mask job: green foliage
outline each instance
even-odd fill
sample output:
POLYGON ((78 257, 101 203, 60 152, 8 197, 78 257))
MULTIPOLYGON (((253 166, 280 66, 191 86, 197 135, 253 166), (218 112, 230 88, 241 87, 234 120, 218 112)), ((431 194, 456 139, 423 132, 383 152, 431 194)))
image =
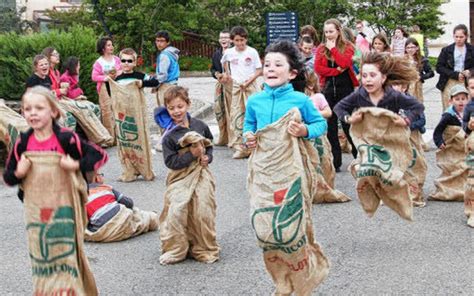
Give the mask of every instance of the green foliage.
POLYGON ((425 36, 429 38, 435 38, 444 33, 443 27, 446 23, 440 20, 442 12, 438 10, 439 6, 445 1, 441 0, 406 0, 402 1, 396 0, 366 0, 353 1, 353 21, 355 18, 364 20, 368 22, 369 26, 377 32, 383 32, 390 38, 393 34, 397 26, 401 26, 405 28, 410 28, 414 25, 418 25, 425 36))
POLYGON ((48 33, 43 33, 27 35, 19 35, 15 33, 0 34, 0 97, 8 99, 16 100, 20 99, 25 89, 25 81, 33 72, 33 68, 32 61, 35 55, 40 53, 46 47, 50 46, 56 48, 61 55, 62 62, 69 56, 75 56, 79 58, 81 63, 80 78, 80 86, 84 91, 86 96, 93 101, 97 102, 96 85, 91 79, 92 65, 98 57, 95 48, 97 37, 92 29, 79 26, 71 27, 69 32, 64 32, 52 31, 48 33))
POLYGON ((26 12, 26 7, 22 7, 17 10, 14 2, 10 5, 5 4, 0 5, 0 33, 8 32, 12 32, 21 33, 30 30, 37 29, 33 22, 21 19, 21 15, 26 12))
POLYGON ((180 57, 179 60, 180 70, 183 71, 209 71, 211 64, 211 59, 203 57, 180 57))

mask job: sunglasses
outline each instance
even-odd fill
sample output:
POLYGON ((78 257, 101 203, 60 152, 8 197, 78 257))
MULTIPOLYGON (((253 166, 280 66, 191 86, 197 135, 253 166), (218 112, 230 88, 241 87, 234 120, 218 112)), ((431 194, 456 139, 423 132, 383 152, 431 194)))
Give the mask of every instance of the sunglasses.
POLYGON ((131 59, 121 59, 121 62, 124 63, 132 63, 135 61, 131 59))

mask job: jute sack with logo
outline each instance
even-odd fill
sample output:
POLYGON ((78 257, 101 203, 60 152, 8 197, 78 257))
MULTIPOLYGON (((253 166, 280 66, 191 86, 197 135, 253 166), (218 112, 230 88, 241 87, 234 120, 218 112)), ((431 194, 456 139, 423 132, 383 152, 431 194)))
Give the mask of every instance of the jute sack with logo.
POLYGON ((441 174, 434 182, 436 191, 430 194, 430 199, 444 201, 464 201, 464 188, 467 180, 468 170, 465 159, 466 159, 465 148, 465 134, 460 126, 448 126, 443 133, 443 138, 445 141, 445 149, 439 149, 436 153, 436 159, 437 165, 441 170, 441 174))
POLYGON ((251 84, 244 90, 241 89, 240 84, 233 80, 232 85, 232 96, 230 110, 230 128, 231 132, 229 134, 229 144, 228 146, 237 150, 242 150, 240 144, 242 144, 242 136, 243 124, 245 113, 245 109, 248 97, 257 91, 257 87, 255 81, 251 84))
POLYGON ((31 260, 34 290, 33 295, 98 295, 94 278, 89 266, 88 260, 84 252, 84 230, 86 223, 85 203, 87 199, 87 184, 79 171, 73 172, 63 170, 59 165, 62 155, 52 152, 26 152, 25 156, 31 161, 31 167, 22 184, 24 195, 25 221, 28 238, 28 247, 31 260))
POLYGON ((412 196, 412 201, 414 206, 422 207, 426 204, 424 200, 423 191, 423 187, 426 179, 427 171, 427 164, 423 148, 423 141, 422 136, 418 129, 411 132, 410 137, 410 141, 412 149, 413 154, 412 161, 406 174, 415 179, 413 181, 409 180, 410 188, 410 193, 412 196))
MULTIPOLYGON (((164 207, 159 219, 160 223, 160 235, 162 255, 160 257, 160 264, 169 264, 184 260, 188 252, 198 261, 211 263, 218 260, 220 247, 217 243, 215 223, 216 212, 215 189, 215 180, 208 166, 202 166, 197 159, 189 167, 179 170, 170 170, 166 182, 167 186, 165 194, 164 207)), ((180 147, 186 147, 190 145, 205 147, 210 146, 211 142, 196 132, 192 131, 185 134, 179 141, 180 147)), ((186 153, 190 148, 183 148, 179 153, 186 153)))
POLYGON ((333 157, 331 151, 331 147, 326 135, 324 135, 312 141, 316 151, 311 151, 311 159, 313 162, 313 166, 316 167, 317 177, 317 183, 318 187, 313 198, 313 203, 321 203, 344 202, 352 200, 347 195, 334 188, 335 170, 333 163, 333 157))
POLYGON ((118 153, 123 171, 120 180, 124 182, 128 182, 135 181, 138 175, 142 175, 145 180, 149 181, 153 180, 155 176, 152 169, 152 160, 151 147, 149 141, 149 134, 147 121, 146 104, 145 96, 142 90, 134 83, 123 85, 119 84, 111 80, 110 85, 115 122, 116 120, 116 134, 118 146, 118 153))
POLYGON ((413 207, 409 190, 409 176, 405 173, 412 161, 413 152, 410 142, 410 132, 408 128, 396 126, 392 121, 399 116, 389 110, 373 107, 359 109, 363 114, 363 121, 352 124, 350 131, 354 143, 358 151, 358 156, 351 164, 351 171, 356 180, 356 189, 363 208, 370 218, 372 217, 380 204, 380 200, 404 219, 412 220, 413 207))
POLYGON ((62 127, 68 128, 74 131, 76 130, 77 122, 77 121, 73 114, 70 112, 66 110, 60 105, 58 104, 59 109, 61 114, 61 116, 57 121, 58 125, 62 127))
POLYGON ((156 230, 158 227, 158 216, 156 213, 148 211, 144 211, 134 207, 133 210, 128 208, 121 204, 119 205, 120 209, 118 213, 104 225, 94 232, 91 231, 86 228, 85 233, 85 241, 102 242, 112 242, 125 240, 147 232, 156 230))
POLYGON ((474 216, 474 133, 471 133, 469 137, 466 140, 466 145, 465 149, 466 153, 466 164, 469 170, 465 187, 464 200, 464 213, 468 218, 474 216))
POLYGON ((99 118, 93 110, 98 109, 95 104, 86 100, 74 100, 64 97, 58 102, 62 109, 72 114, 76 119, 78 123, 82 128, 86 135, 89 140, 98 145, 105 146, 112 146, 113 142, 113 138, 102 124, 99 118))
POLYGON ((346 135, 343 129, 340 121, 338 121, 338 136, 341 149, 341 152, 346 153, 351 153, 352 149, 352 147, 348 140, 346 135))
POLYGON ((0 141, 4 143, 7 147, 7 151, 11 151, 15 144, 16 140, 20 133, 26 131, 29 127, 24 117, 19 114, 7 106, 4 102, 0 100, 0 141))
POLYGON ((248 167, 248 177, 247 184, 250 197, 250 205, 251 223, 257 237, 258 245, 262 248, 265 265, 276 287, 275 295, 289 295, 293 292, 297 295, 309 295, 327 276, 329 269, 329 264, 320 247, 315 241, 311 215, 313 197, 317 188, 317 173, 311 159, 316 152, 310 141, 291 136, 287 131, 290 120, 301 121, 301 116, 298 109, 294 108, 278 121, 256 132, 257 146, 250 156, 248 167))
POLYGON ((215 145, 221 146, 229 144, 229 136, 232 131, 230 129, 230 111, 232 96, 232 82, 227 83, 223 84, 216 81, 215 88, 214 111, 218 125, 219 131, 219 136, 217 140, 215 140, 215 145))
MULTIPOLYGON (((99 93, 99 105, 101 113, 101 118, 103 125, 107 130, 114 140, 113 145, 115 145, 116 138, 115 137, 115 124, 114 113, 112 107, 112 102, 111 98, 107 92, 106 83, 102 83, 99 93)), ((109 83, 110 85, 110 80, 109 83)))

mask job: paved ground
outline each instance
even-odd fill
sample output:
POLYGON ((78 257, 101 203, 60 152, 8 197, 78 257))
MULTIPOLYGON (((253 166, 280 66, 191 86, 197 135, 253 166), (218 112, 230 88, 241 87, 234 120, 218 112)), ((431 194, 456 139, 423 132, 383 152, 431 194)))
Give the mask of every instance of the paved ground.
MULTIPOLYGON (((313 220, 316 237, 332 264, 329 277, 313 295, 472 295, 474 274, 473 243, 473 231, 465 225, 462 203, 428 202, 427 207, 414 210, 414 222, 405 222, 386 207, 381 207, 373 218, 369 218, 364 214, 355 193, 355 182, 347 171, 337 174, 336 187, 353 197, 353 202, 342 204, 313 205, 313 220)), ((264 268, 262 257, 249 223, 249 209, 248 196, 245 188, 247 164, 245 160, 233 160, 228 149, 217 147, 215 151, 215 160, 211 167, 217 181, 217 233, 219 243, 222 249, 221 260, 214 264, 204 264, 191 260, 172 266, 159 266, 160 246, 157 231, 124 242, 105 244, 87 243, 86 248, 100 293, 104 295, 270 295, 273 289, 271 281, 264 268)), ((31 295, 31 275, 24 228, 22 204, 15 197, 16 188, 10 188, 0 185, 0 225, 0 259, 0 295, 31 295)), ((153 163, 157 179, 153 182, 120 183, 115 181, 121 175, 115 148, 108 149, 111 159, 105 170, 107 180, 117 189, 133 197, 137 206, 143 209, 160 211, 163 206, 166 173, 161 154, 155 153, 153 163)), ((212 95, 213 80, 206 78, 180 80, 182 84, 190 87, 192 99, 199 99, 212 104, 212 95)), ((425 86, 425 96, 429 128, 433 128, 440 115, 439 93, 432 88, 432 79, 425 86)), ((434 189, 433 180, 440 172, 435 165, 435 155, 433 150, 427 154, 429 166, 428 176, 425 186, 425 195, 434 189)), ((344 168, 351 162, 347 153, 344 157, 344 168)), ((207 119, 213 130, 217 130, 212 119, 207 119)))

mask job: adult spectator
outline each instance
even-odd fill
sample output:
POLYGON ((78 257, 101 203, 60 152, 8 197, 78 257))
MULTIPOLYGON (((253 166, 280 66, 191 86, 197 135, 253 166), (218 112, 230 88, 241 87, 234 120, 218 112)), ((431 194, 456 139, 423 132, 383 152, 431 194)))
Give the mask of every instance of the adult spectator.
MULTIPOLYGON (((331 109, 343 98, 353 92, 355 86, 359 84, 353 69, 353 62, 354 48, 351 42, 347 41, 343 32, 341 23, 336 19, 328 19, 324 24, 324 41, 318 47, 315 64, 315 72, 319 75, 321 87, 331 109)), ((331 144, 333 156, 333 161, 336 171, 340 171, 340 167, 342 164, 342 158, 341 149, 338 136, 338 118, 335 113, 328 119, 328 138, 331 144)), ((349 126, 344 123, 343 128, 348 136, 349 126)), ((353 149, 353 156, 356 156, 357 150, 353 149)))
POLYGON ((370 52, 370 44, 369 40, 364 32, 364 24, 362 20, 357 20, 356 23, 356 29, 357 33, 356 40, 356 46, 362 53, 363 54, 370 52))
POLYGON ((449 92, 452 87, 457 84, 465 85, 466 81, 474 71, 474 47, 466 42, 469 35, 467 27, 463 24, 458 24, 453 30, 454 43, 443 48, 438 58, 436 66, 436 70, 440 75, 439 80, 436 86, 442 93, 442 101, 443 111, 447 109, 449 105, 449 101, 450 97, 449 92))

